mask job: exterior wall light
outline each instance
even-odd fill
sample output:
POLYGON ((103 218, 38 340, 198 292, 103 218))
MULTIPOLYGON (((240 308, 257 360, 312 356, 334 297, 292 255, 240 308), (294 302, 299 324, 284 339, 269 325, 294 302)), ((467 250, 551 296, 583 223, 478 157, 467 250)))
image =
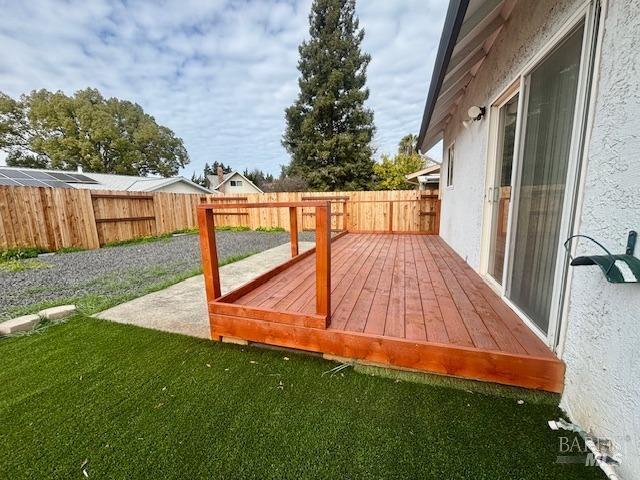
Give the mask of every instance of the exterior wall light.
POLYGON ((471 106, 468 111, 468 115, 471 120, 477 121, 481 120, 484 116, 486 111, 486 107, 471 106))
POLYGON ((477 121, 481 120, 484 116, 486 111, 486 107, 473 106, 468 109, 468 115, 469 119, 462 122, 463 126, 466 128, 468 128, 472 121, 477 121))

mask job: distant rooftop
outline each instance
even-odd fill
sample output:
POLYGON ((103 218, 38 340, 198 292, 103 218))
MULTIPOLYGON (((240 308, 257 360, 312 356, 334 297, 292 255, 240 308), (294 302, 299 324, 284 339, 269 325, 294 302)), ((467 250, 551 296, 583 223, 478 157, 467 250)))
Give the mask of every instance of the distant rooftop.
POLYGON ((151 192, 174 183, 183 182, 203 192, 210 193, 209 190, 181 176, 171 177, 149 177, 96 173, 14 167, 0 166, 0 186, 21 186, 82 189, 151 192))

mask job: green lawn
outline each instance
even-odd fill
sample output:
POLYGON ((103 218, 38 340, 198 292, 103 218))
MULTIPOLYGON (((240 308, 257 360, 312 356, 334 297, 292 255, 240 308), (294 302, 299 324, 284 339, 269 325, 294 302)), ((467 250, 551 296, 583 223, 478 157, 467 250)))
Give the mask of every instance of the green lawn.
POLYGON ((545 479, 550 478, 577 479, 604 478, 595 467, 554 464, 558 451, 558 434, 548 429, 546 421, 561 414, 547 396, 531 396, 520 406, 515 399, 366 375, 347 369, 335 375, 326 372, 337 364, 306 355, 223 344, 77 316, 69 321, 26 336, 0 339, 0 478, 81 479, 83 463, 89 479, 238 478, 300 478, 545 479))

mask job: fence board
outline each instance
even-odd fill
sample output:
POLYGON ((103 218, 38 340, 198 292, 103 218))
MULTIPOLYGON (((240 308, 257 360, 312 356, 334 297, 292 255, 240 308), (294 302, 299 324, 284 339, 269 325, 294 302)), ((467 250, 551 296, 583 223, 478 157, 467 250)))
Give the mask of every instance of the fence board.
MULTIPOLYGON (((10 187, 0 186, 0 249, 35 246, 50 250, 56 250, 66 247, 97 248, 105 243, 125 240, 142 236, 168 233, 184 229, 197 228, 196 206, 200 203, 228 202, 231 197, 234 203, 299 202, 304 200, 336 198, 332 204, 331 229, 376 232, 400 232, 438 233, 439 203, 437 190, 427 191, 303 192, 285 192, 226 196, 165 193, 98 191, 28 187, 10 187)), ((290 223, 288 208, 240 208, 216 213, 215 222, 217 226, 289 229, 290 223)), ((297 208, 297 224, 302 231, 315 229, 315 214, 313 208, 297 208)))

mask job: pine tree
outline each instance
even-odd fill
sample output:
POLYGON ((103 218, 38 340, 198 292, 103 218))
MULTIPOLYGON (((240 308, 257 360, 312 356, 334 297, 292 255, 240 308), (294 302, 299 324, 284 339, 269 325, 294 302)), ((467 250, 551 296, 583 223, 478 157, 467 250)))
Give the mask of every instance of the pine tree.
POLYGON ((364 106, 369 94, 366 84, 366 69, 371 57, 360 49, 364 34, 355 15, 355 0, 314 0, 309 18, 310 24, 310 39, 303 42, 299 48, 300 57, 298 68, 301 74, 299 81, 300 92, 295 103, 286 110, 287 127, 283 139, 283 145, 292 157, 287 173, 292 176, 301 176, 313 190, 354 190, 370 188, 373 171, 373 165, 371 141, 374 133, 373 112, 364 106))

